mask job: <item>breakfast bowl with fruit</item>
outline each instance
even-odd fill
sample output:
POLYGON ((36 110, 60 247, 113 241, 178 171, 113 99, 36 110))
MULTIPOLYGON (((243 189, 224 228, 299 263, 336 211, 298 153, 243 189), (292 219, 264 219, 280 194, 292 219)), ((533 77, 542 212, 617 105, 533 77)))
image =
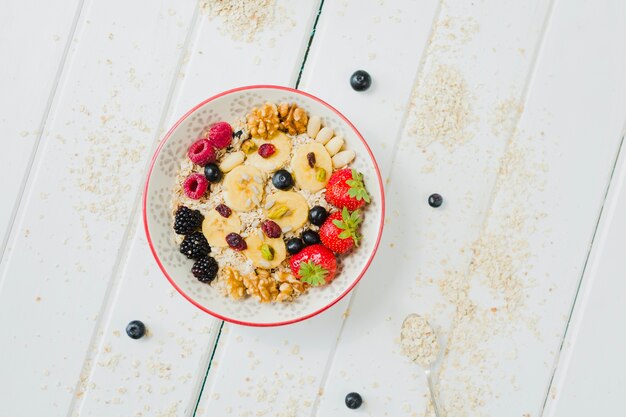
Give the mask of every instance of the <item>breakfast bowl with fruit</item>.
POLYGON ((298 322, 326 310, 351 291, 365 273, 375 254, 382 233, 384 214, 384 195, 381 177, 374 156, 360 133, 343 115, 322 100, 302 91, 276 86, 250 86, 227 91, 202 102, 182 117, 165 136, 154 155, 145 186, 143 201, 144 226, 148 242, 158 266, 177 291, 197 307, 219 318, 235 323, 254 326, 274 326, 298 322))

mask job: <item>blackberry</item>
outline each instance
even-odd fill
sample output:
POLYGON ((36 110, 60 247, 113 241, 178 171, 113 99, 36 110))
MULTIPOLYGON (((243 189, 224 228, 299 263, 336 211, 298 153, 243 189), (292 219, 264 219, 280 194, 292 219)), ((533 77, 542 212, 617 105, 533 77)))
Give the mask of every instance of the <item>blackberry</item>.
POLYGON ((191 234, 186 236, 180 246, 180 252, 190 259, 198 259, 203 257, 210 253, 211 249, 207 241, 202 232, 196 231, 191 234))
POLYGON ((200 211, 196 210, 192 210, 185 206, 180 206, 177 210, 175 216, 174 229, 177 234, 187 235, 199 229, 201 225, 204 218, 200 211))
POLYGON ((213 258, 209 256, 205 256, 196 261, 193 266, 191 270, 192 274, 201 282, 205 283, 209 283, 214 280, 217 275, 218 270, 218 266, 217 261, 213 258))

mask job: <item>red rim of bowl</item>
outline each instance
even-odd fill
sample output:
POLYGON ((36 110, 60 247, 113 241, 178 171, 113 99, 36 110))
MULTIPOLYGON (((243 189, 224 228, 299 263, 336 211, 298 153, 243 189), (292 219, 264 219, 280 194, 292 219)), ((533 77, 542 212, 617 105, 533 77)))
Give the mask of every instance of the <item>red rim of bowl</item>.
POLYGON ((385 212, 385 198, 383 184, 378 165, 372 151, 363 137, 353 124, 340 112, 332 106, 314 95, 288 87, 272 85, 249 85, 228 90, 208 98, 194 107, 181 117, 167 133, 160 143, 152 158, 144 188, 142 203, 142 208, 144 228, 150 249, 159 267, 172 286, 187 300, 201 310, 219 319, 236 324, 257 327, 267 327, 280 326, 300 322, 320 314, 334 305, 347 295, 358 283, 367 271, 377 251, 382 235, 385 212), (286 91, 307 97, 320 103, 334 112, 354 131, 365 147, 374 165, 379 185, 381 196, 381 218, 374 247, 365 265, 357 277, 344 292, 324 307, 306 315, 288 321, 265 323, 246 322, 223 316, 203 306, 190 297, 179 287, 168 273, 158 257, 150 235, 147 217, 147 194, 152 171, 157 158, 163 146, 172 134, 182 122, 199 108, 212 101, 229 94, 251 89, 273 89, 286 91))

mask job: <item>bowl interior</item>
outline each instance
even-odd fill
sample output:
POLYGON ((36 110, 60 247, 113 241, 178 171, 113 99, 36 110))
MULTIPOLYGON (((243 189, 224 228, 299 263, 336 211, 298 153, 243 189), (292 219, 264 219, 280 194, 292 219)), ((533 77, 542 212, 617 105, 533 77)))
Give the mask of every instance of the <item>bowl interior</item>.
POLYGON ((152 250, 162 270, 179 292, 200 308, 223 319, 233 322, 252 325, 276 325, 302 320, 323 310, 337 301, 350 290, 367 268, 376 249, 382 228, 383 210, 383 191, 377 167, 367 147, 359 137, 358 132, 335 111, 321 101, 297 91, 273 87, 251 87, 231 91, 208 100, 197 107, 180 121, 163 141, 155 156, 146 187, 144 199, 145 225, 152 250), (361 231, 363 238, 360 246, 342 260, 340 272, 331 284, 322 288, 313 288, 292 302, 268 304, 262 304, 254 299, 235 301, 224 296, 217 290, 196 280, 190 272, 192 263, 179 252, 173 236, 171 210, 172 191, 175 185, 177 171, 186 155, 187 148, 198 136, 204 127, 221 120, 232 121, 244 115, 253 107, 260 105, 266 101, 278 103, 284 101, 296 103, 310 114, 321 116, 325 124, 344 136, 347 148, 355 151, 357 156, 352 166, 364 174, 364 179, 372 200, 365 210, 361 231))

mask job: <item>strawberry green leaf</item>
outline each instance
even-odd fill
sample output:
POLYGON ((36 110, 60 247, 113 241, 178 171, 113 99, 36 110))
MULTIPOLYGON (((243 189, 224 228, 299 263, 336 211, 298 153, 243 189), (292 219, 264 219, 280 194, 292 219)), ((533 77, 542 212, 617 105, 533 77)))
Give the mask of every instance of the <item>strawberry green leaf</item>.
POLYGON ((345 182, 350 188, 348 191, 348 195, 353 198, 357 200, 363 200, 367 203, 372 202, 363 182, 363 178, 360 173, 353 169, 351 172, 352 174, 352 179, 345 182))
POLYGON ((299 274, 301 278, 301 281, 309 284, 312 286, 320 286, 326 283, 325 279, 329 272, 321 266, 311 261, 300 263, 299 274))

